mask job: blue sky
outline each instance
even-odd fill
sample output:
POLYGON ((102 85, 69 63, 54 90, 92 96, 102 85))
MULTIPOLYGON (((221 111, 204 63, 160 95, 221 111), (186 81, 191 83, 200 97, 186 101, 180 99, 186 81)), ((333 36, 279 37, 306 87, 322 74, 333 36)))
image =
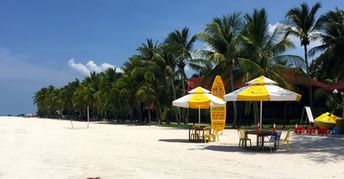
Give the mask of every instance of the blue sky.
MULTIPOLYGON (((124 0, 120 1, 102 0, 58 0, 54 1, 38 0, 1 0, 0 5, 0 95, 0 115, 24 113, 34 113, 36 109, 32 101, 33 93, 42 87, 52 84, 59 87, 76 78, 83 78, 84 74, 75 68, 86 65, 90 70, 95 69, 101 70, 105 66, 111 65, 120 67, 128 57, 135 53, 138 46, 148 38, 160 41, 164 39, 169 32, 188 26, 192 33, 201 32, 205 24, 209 23, 213 18, 234 12, 251 13, 254 8, 264 8, 268 11, 270 25, 283 21, 287 10, 300 5, 303 1, 291 0, 284 1, 270 0, 261 1, 247 0, 234 1, 228 0, 196 0, 192 1, 178 0, 124 0)), ((321 1, 322 7, 319 14, 338 8, 343 9, 344 1, 340 0, 321 1)), ((290 53, 303 55, 299 47, 290 53)), ((316 1, 308 0, 308 4, 313 5, 316 1)))

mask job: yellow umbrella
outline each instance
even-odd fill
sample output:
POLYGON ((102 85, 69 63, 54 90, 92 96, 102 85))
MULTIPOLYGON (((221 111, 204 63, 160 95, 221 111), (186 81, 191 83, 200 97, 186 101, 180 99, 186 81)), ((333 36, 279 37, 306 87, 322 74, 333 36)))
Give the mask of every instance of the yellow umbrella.
POLYGON ((245 84, 247 85, 230 93, 225 95, 224 97, 225 101, 260 101, 260 129, 262 126, 262 101, 298 101, 301 99, 301 95, 291 91, 282 88, 276 85, 278 84, 278 83, 264 76, 261 76, 257 78, 250 81, 245 84))
POLYGON ((223 100, 211 94, 208 94, 211 92, 201 87, 198 87, 188 92, 190 93, 180 98, 173 101, 172 104, 173 106, 187 108, 198 109, 199 111, 199 124, 200 122, 200 109, 207 109, 211 107, 223 106, 227 103, 223 100))

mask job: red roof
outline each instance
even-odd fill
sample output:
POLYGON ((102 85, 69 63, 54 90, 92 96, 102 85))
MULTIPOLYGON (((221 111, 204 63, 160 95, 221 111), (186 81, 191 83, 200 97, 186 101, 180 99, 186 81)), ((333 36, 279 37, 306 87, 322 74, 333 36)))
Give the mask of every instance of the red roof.
POLYGON ((315 87, 318 87, 324 89, 328 89, 329 87, 330 86, 326 84, 316 80, 311 79, 311 85, 315 87))
MULTIPOLYGON (((283 71, 280 72, 280 75, 286 80, 292 84, 297 85, 307 86, 308 85, 304 82, 308 80, 308 78, 304 72, 299 68, 290 68, 290 69, 283 71)), ((211 87, 212 81, 213 80, 203 81, 205 79, 202 77, 193 77, 188 80, 188 86, 187 91, 191 90, 201 85, 202 81, 204 84, 202 85, 209 90, 211 87)), ((326 84, 316 80, 311 79, 310 84, 314 87, 325 89, 329 89, 329 85, 326 84)), ((245 76, 235 77, 234 85, 235 89, 241 88, 241 87, 245 86, 244 77, 245 76)), ((343 79, 336 89, 340 90, 344 90, 344 79, 343 79)), ((225 81, 224 80, 224 85, 227 86, 229 82, 225 81)), ((252 78, 248 79, 249 80, 252 78)))
MULTIPOLYGON (((299 68, 289 68, 288 70, 282 71, 280 73, 281 76, 285 79, 292 84, 297 85, 307 85, 308 78, 306 74, 299 68)), ((312 87, 316 87, 324 89, 328 89, 328 85, 319 81, 312 79, 310 81, 312 87)))
POLYGON ((187 91, 189 91, 199 86, 200 86, 201 82, 203 81, 203 77, 193 77, 189 79, 188 78, 187 85, 187 91))
POLYGON ((344 79, 341 79, 343 80, 339 80, 337 83, 331 84, 328 88, 328 90, 332 90, 331 91, 335 89, 339 90, 340 91, 344 91, 344 79))

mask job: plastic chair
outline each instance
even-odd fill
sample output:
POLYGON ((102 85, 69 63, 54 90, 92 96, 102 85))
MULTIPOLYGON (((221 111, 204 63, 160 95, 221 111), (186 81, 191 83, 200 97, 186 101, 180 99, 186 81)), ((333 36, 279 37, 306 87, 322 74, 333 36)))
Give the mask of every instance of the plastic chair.
POLYGON ((274 146, 278 146, 278 144, 280 140, 281 135, 281 131, 276 131, 278 132, 272 132, 272 133, 268 142, 266 142, 270 144, 270 150, 272 153, 272 148, 273 150, 274 146))
MULTIPOLYGON (((286 145, 286 150, 289 151, 290 150, 289 139, 291 131, 291 129, 289 129, 285 137, 285 138, 280 139, 280 140, 281 143, 285 143, 286 145)), ((279 144, 278 142, 278 146, 279 148, 279 144)))
POLYGON ((323 135, 328 135, 328 129, 325 127, 319 127, 318 130, 318 135, 325 136, 323 135))
POLYGON ((202 138, 203 136, 203 141, 206 142, 214 142, 216 141, 216 137, 212 132, 212 130, 210 126, 206 126, 206 128, 205 126, 203 130, 203 134, 202 138))
POLYGON ((308 126, 307 129, 306 134, 309 135, 314 135, 315 134, 315 130, 314 127, 310 126, 308 126))
POLYGON ((194 140, 199 140, 200 135, 199 134, 196 129, 200 128, 198 127, 200 126, 193 125, 192 127, 191 125, 190 134, 190 140, 196 141, 194 140))
POLYGON ((330 132, 331 136, 333 136, 338 137, 340 133, 340 128, 334 127, 330 132))
POLYGON ((246 129, 239 128, 237 131, 238 131, 239 139, 239 147, 242 146, 244 146, 244 142, 249 141, 250 143, 250 147, 251 145, 251 139, 247 138, 246 139, 246 135, 245 132, 246 134, 246 129))
POLYGON ((214 140, 214 142, 217 141, 218 143, 219 139, 219 131, 215 130, 214 129, 213 134, 216 140, 214 140))
POLYGON ((302 127, 298 127, 294 129, 294 133, 298 135, 305 134, 305 130, 304 127, 300 126, 302 127))

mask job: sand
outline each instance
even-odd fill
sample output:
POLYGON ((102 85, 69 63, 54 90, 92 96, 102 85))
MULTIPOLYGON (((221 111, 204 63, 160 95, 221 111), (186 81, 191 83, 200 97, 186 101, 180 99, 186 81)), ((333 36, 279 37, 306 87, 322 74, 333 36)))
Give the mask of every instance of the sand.
MULTIPOLYGON (((208 178, 212 177, 221 178, 323 178, 327 177, 338 178, 344 178, 344 137, 291 136, 291 152, 286 152, 284 144, 281 149, 274 153, 250 151, 238 147, 238 137, 235 130, 225 130, 220 137, 220 142, 212 143, 190 143, 187 139, 188 130, 153 126, 137 126, 102 124, 91 123, 88 130, 85 122, 74 122, 76 129, 71 129, 70 121, 30 118, 6 117, 0 117, 0 178, 74 178, 100 177, 105 178, 208 178)), ((254 136, 251 137, 255 145, 254 136)))

